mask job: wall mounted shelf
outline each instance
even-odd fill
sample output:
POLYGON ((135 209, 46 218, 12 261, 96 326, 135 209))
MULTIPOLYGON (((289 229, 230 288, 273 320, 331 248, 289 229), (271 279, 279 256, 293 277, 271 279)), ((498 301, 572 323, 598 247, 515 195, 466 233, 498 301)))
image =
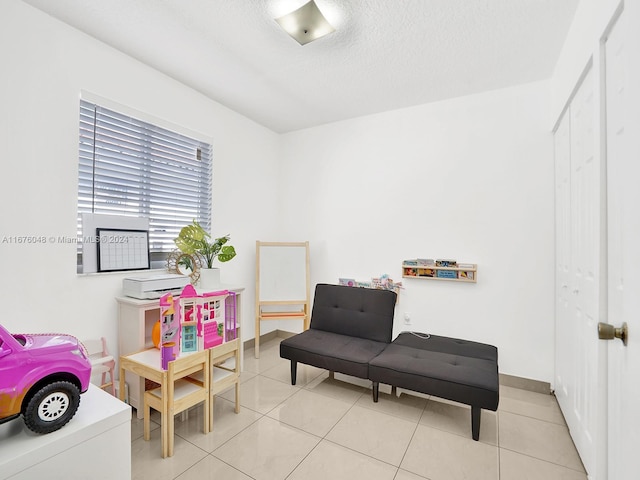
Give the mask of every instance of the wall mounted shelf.
POLYGON ((461 263, 453 266, 432 264, 427 264, 411 261, 405 261, 402 265, 402 274, 403 278, 410 278, 434 280, 440 280, 469 283, 477 283, 477 264, 461 263))

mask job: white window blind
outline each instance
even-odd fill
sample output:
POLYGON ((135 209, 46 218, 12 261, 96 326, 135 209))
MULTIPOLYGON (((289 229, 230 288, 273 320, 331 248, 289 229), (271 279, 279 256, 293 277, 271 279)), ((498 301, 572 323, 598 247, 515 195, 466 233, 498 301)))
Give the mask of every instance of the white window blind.
POLYGON ((90 213, 148 217, 150 226, 149 237, 150 252, 168 252, 175 249, 174 239, 181 228, 195 219, 209 232, 211 222, 212 148, 210 144, 116 112, 87 101, 80 100, 78 211, 78 238, 82 239, 81 226, 81 213, 90 213))

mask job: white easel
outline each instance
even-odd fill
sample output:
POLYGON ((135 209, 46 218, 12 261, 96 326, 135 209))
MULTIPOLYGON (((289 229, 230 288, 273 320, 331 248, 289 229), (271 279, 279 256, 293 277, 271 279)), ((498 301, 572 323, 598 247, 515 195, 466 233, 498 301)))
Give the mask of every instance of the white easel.
POLYGON ((263 320, 302 319, 304 331, 309 328, 310 312, 309 242, 266 242, 256 241, 256 284, 255 357, 259 359, 260 322, 263 320))

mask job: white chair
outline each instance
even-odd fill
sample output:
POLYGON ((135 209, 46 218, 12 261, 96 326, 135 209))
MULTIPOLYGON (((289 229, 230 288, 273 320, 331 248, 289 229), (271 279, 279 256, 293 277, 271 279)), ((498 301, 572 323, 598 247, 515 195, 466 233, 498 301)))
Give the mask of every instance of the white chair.
POLYGON ((82 342, 88 353, 92 368, 92 382, 103 389, 110 387, 112 395, 116 397, 114 378, 115 361, 114 357, 110 355, 107 348, 106 339, 103 337, 99 339, 90 339, 82 342), (95 383, 95 376, 101 375, 99 383, 95 383), (105 378, 109 373, 109 381, 105 378))

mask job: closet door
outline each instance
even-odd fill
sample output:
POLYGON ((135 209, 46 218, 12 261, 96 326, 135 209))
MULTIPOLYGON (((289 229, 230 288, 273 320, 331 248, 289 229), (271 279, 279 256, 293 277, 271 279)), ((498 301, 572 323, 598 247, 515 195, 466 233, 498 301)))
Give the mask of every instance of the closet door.
POLYGON ((569 287, 571 262, 570 252, 571 232, 571 197, 570 172, 571 166, 570 107, 564 114, 554 135, 555 151, 555 224, 556 228, 555 267, 555 299, 556 331, 555 336, 559 344, 569 343, 568 347, 556 348, 555 357, 555 381, 556 397, 566 399, 569 394, 571 379, 574 374, 570 341, 571 335, 571 316, 574 309, 573 302, 574 298, 569 287))
POLYGON ((556 394, 574 441, 587 471, 592 475, 596 473, 598 460, 597 441, 604 408, 602 388, 599 381, 601 358, 601 348, 596 335, 600 304, 601 220, 600 157, 597 153, 598 135, 594 80, 591 69, 584 77, 556 134, 556 176, 557 204, 556 327, 556 394))
POLYGON ((630 480, 638 478, 638 448, 640 444, 640 414, 638 402, 640 396, 640 277, 637 272, 640 265, 640 215, 638 211, 640 198, 640 3, 627 2, 620 16, 615 23, 605 42, 606 75, 607 167, 608 231, 608 315, 606 322, 620 328, 625 322, 628 327, 628 340, 626 344, 616 339, 604 342, 608 349, 608 425, 609 479, 630 480))
POLYGON ((599 319, 600 281, 600 259, 601 211, 600 166, 596 152, 596 140, 599 130, 596 126, 597 114, 595 100, 594 75, 591 70, 585 77, 572 102, 571 117, 571 268, 570 287, 575 301, 572 316, 575 351, 573 360, 576 368, 576 390, 571 402, 573 423, 570 427, 574 441, 586 467, 591 474, 595 474, 596 440, 598 433, 598 415, 602 413, 601 388, 598 381, 599 373, 600 345, 596 333, 599 319))

